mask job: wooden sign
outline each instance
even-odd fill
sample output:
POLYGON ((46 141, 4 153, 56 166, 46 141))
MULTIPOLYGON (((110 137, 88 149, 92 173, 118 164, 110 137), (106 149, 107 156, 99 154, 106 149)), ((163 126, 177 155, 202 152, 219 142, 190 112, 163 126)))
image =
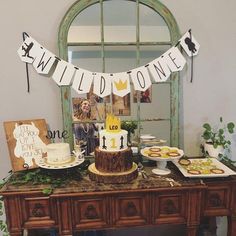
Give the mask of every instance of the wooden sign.
POLYGON ((45 119, 37 119, 33 120, 12 121, 4 122, 4 126, 9 152, 10 157, 13 171, 19 171, 29 169, 37 168, 37 161, 44 157, 46 153, 46 145, 51 142, 47 137, 47 127, 45 119))

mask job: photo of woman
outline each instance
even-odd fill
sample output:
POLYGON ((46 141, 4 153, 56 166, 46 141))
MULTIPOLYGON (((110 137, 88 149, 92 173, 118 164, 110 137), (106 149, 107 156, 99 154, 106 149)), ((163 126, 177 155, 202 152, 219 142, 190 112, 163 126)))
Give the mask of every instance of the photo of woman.
MULTIPOLYGON (((87 99, 80 99, 80 103, 77 104, 77 108, 78 109, 74 110, 74 114, 75 118, 82 123, 74 124, 75 144, 79 146, 81 150, 81 151, 85 150, 85 155, 91 155, 95 148, 98 144, 98 138, 96 134, 96 131, 98 131, 98 127, 93 123, 85 121, 91 121, 91 105, 89 100, 87 99)), ((76 105, 74 103, 73 105, 73 109, 75 109, 76 105)))

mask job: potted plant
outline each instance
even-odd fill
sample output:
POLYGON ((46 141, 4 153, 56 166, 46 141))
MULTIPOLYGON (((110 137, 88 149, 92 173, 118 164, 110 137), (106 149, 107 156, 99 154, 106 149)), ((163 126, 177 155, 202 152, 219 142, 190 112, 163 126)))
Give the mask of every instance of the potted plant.
POLYGON ((205 140, 204 145, 204 152, 210 156, 213 157, 218 157, 222 156, 225 150, 231 151, 229 149, 231 142, 229 139, 228 135, 234 133, 235 124, 232 122, 230 122, 226 124, 223 123, 223 120, 221 116, 220 118, 220 122, 219 126, 214 126, 214 127, 208 123, 204 123, 203 125, 204 131, 202 135, 203 139, 205 140))
POLYGON ((135 121, 130 120, 132 121, 122 121, 121 124, 121 128, 127 131, 128 133, 128 138, 127 136, 128 140, 128 143, 131 143, 131 134, 134 134, 135 130, 136 128, 137 130, 138 125, 137 127, 137 122, 135 121))

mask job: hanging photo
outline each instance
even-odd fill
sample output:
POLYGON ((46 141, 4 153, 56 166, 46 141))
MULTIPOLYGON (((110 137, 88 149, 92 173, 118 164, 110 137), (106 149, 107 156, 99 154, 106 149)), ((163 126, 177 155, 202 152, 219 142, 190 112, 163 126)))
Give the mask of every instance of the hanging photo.
POLYGON ((96 101, 96 98, 94 98, 93 94, 92 94, 89 99, 82 98, 80 97, 76 97, 72 98, 73 121, 79 121, 84 118, 82 117, 81 116, 82 112, 81 108, 82 110, 81 104, 82 106, 82 101, 87 100, 89 103, 90 109, 90 113, 88 117, 86 118, 89 120, 93 120, 100 121, 105 119, 105 115, 106 113, 110 113, 110 105, 108 104, 105 105, 104 103, 100 103, 96 101))
POLYGON ((73 128, 75 140, 75 144, 81 151, 85 151, 85 155, 91 155, 95 148, 98 144, 98 131, 99 127, 96 123, 96 119, 93 119, 92 114, 92 108, 91 104, 89 100, 85 98, 74 98, 72 99, 73 109, 73 117, 74 121, 81 121, 78 123, 74 124, 73 128))
MULTIPOLYGON (((152 87, 149 88, 145 91, 141 91, 140 94, 140 103, 151 103, 152 101, 152 87)), ((133 102, 136 103, 137 103, 137 92, 139 92, 133 89, 133 102)))
POLYGON ((119 116, 129 116, 131 115, 130 98, 130 93, 122 97, 116 95, 112 95, 112 104, 113 114, 119 116))

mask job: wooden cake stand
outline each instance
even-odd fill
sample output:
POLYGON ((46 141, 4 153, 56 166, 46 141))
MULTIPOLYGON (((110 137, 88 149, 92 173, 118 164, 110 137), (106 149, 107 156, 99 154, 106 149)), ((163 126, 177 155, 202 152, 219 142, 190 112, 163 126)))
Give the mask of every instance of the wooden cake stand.
POLYGON ((109 173, 101 172, 96 168, 95 163, 92 163, 88 168, 89 176, 91 180, 102 183, 127 183, 137 178, 138 174, 138 169, 137 164, 133 162, 132 168, 129 170, 124 172, 116 173, 109 173))

